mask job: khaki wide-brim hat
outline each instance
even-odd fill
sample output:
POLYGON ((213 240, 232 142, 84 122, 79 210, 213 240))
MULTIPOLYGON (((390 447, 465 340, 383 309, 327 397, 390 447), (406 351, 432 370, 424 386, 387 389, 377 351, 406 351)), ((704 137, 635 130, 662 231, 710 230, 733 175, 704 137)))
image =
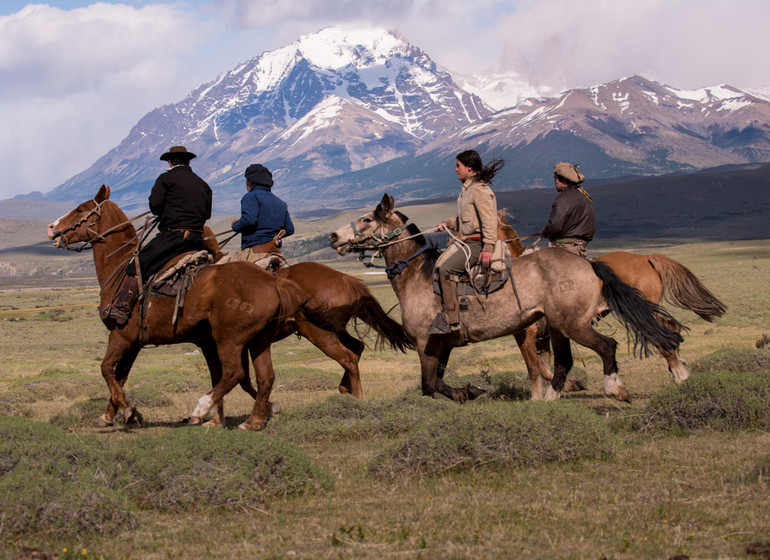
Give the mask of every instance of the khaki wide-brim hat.
POLYGON ((175 157, 181 159, 187 158, 188 161, 198 156, 194 153, 187 151, 186 147, 182 146, 173 146, 165 153, 160 156, 160 160, 165 161, 169 161, 170 157, 175 157))
POLYGON ((574 184, 579 184, 585 181, 585 177, 582 173, 578 171, 577 166, 570 163, 562 162, 556 164, 554 168, 554 174, 574 184))

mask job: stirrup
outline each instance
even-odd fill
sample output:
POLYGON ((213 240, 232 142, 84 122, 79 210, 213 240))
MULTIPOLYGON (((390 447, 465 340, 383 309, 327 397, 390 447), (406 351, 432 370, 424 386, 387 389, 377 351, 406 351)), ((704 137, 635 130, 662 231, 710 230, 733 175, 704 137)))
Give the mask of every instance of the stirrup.
POLYGON ((99 307, 100 316, 104 319, 112 319, 118 326, 122 326, 126 324, 131 316, 131 312, 121 309, 118 307, 110 304, 106 309, 99 307))
POLYGON ((433 322, 427 332, 429 334, 450 334, 448 333, 459 331, 459 325, 449 325, 446 319, 444 312, 439 312, 436 316, 433 322))

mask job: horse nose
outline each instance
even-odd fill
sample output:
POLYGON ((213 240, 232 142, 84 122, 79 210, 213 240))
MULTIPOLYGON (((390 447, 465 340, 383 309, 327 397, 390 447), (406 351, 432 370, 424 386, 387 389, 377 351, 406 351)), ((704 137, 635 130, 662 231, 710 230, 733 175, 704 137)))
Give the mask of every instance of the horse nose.
POLYGON ((338 240, 337 234, 333 232, 329 235, 330 242, 334 243, 335 242, 338 240))
POLYGON ((56 229, 55 224, 51 223, 53 224, 49 224, 47 228, 47 232, 49 239, 53 239, 56 235, 57 233, 56 229))

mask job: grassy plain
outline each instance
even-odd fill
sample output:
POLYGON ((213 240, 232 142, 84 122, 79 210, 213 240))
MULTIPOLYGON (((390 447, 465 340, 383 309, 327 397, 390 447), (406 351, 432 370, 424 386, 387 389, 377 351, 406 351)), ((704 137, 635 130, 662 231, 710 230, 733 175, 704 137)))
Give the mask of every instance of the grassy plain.
MULTIPOLYGON (((57 553, 63 558, 654 558, 770 558, 770 488, 767 481, 770 441, 768 429, 638 431, 627 427, 656 395, 673 385, 663 359, 655 356, 640 360, 631 356, 619 323, 608 318, 599 328, 619 340, 618 364, 633 399, 629 405, 603 396, 600 358, 581 347, 573 374, 585 380, 588 390, 544 406, 517 400, 487 399, 463 405, 419 397, 419 367, 416 354, 365 351, 361 366, 365 403, 335 395, 341 369, 306 341, 292 337, 274 345, 273 358, 277 376, 273 396, 281 411, 253 441, 268 437, 292 444, 335 483, 321 491, 275 496, 227 508, 204 496, 193 506, 170 508, 139 502, 131 527, 108 534, 46 531, 0 533, 3 558, 18 558, 24 546, 57 553), (411 441, 413 453, 437 454, 460 424, 468 422, 469 415, 538 423, 563 438, 561 448, 593 442, 597 452, 532 463, 491 460, 384 476, 382 466, 397 446, 411 441), (436 448, 414 436, 422 424, 436 430, 436 448)), ((136 449, 149 445, 145 438, 163 438, 184 432, 206 433, 182 423, 210 383, 203 359, 193 345, 143 349, 127 383, 128 392, 140 406, 146 426, 99 429, 92 424, 105 404, 106 388, 98 370, 108 335, 96 316, 97 289, 85 288, 6 290, 0 294, 0 414, 58 425, 73 444, 88 440, 111 448, 136 442, 136 449)), ((724 349, 749 348, 770 331, 770 241, 683 244, 653 249, 687 265, 728 307, 728 313, 711 325, 690 313, 670 308, 689 328, 681 352, 691 366, 724 349)), ((446 379, 451 385, 472 381, 491 388, 501 378, 525 395, 527 386, 524 363, 512 339, 506 338, 454 350, 446 379)), ((383 277, 369 274, 352 259, 330 263, 367 280, 386 309, 398 303, 383 277)), ((225 399, 229 427, 234 428, 252 406, 238 388, 225 399)), ((102 507, 129 507, 107 499, 102 507)), ((94 472, 106 473, 115 465, 104 464, 94 472)), ((189 476, 180 463, 179 477, 189 476)), ((524 445, 538 447, 537 437, 524 445)), ((193 441, 202 446, 208 436, 193 441)))

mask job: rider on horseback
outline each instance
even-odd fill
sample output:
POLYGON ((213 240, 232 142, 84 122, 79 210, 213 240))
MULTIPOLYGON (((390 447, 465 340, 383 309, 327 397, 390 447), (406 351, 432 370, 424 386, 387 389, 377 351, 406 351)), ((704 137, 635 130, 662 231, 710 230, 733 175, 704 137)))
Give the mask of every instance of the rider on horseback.
MULTIPOLYGON (((149 199, 150 211, 157 216, 159 232, 138 254, 141 277, 146 279, 157 272, 173 257, 186 252, 203 249, 203 225, 211 217, 212 203, 212 191, 206 182, 193 172, 189 164, 196 155, 190 152, 183 146, 175 146, 160 156, 160 160, 169 162, 169 169, 160 175, 153 186, 149 199)), ((136 261, 132 258, 126 268, 126 277, 114 304, 100 310, 103 317, 112 319, 120 326, 126 323, 139 296, 136 261)))
POLYGON ((446 220, 434 228, 439 231, 449 228, 456 231, 462 242, 467 245, 470 255, 466 260, 466 253, 459 251, 445 260, 438 268, 439 281, 444 311, 437 315, 428 331, 429 334, 443 334, 459 330, 460 319, 456 293, 458 288, 450 276, 464 273, 479 261, 486 267, 491 266, 497 234, 498 215, 495 195, 489 186, 494 176, 505 165, 502 160, 496 159, 484 167, 478 153, 474 150, 467 150, 457 155, 455 171, 462 184, 461 193, 457 200, 457 216, 446 220))
POLYGON ((245 171, 247 193, 241 198, 241 218, 232 221, 232 230, 241 234, 241 251, 227 255, 217 262, 221 263, 244 260, 250 262, 258 262, 268 254, 281 254, 281 239, 294 234, 294 226, 289 214, 287 204, 272 192, 273 181, 271 172, 261 164, 252 164, 245 171))
POLYGON ((580 184, 585 180, 585 176, 572 163, 557 163, 554 169, 554 184, 560 194, 554 200, 548 222, 541 232, 541 236, 549 240, 549 246, 560 247, 583 257, 587 257, 587 244, 592 240, 595 233, 595 213, 591 197, 580 184))

